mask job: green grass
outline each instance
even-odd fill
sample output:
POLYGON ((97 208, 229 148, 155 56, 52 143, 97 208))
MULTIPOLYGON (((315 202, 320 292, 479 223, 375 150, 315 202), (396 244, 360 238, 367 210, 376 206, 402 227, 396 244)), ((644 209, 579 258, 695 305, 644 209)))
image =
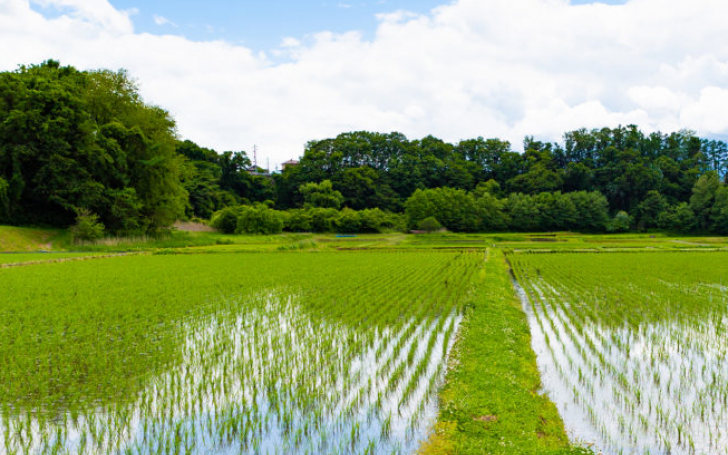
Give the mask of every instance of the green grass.
POLYGON ((64 230, 19 227, 9 226, 0 226, 0 252, 13 252, 30 251, 63 249, 67 243, 68 232, 64 230))
POLYGON ((446 383, 440 394, 441 408, 436 433, 420 452, 424 454, 547 454, 590 453, 570 446, 557 410, 547 397, 540 394, 540 378, 530 340, 528 323, 514 292, 502 253, 490 249, 487 261, 480 267, 477 297, 467 307, 462 329, 448 373, 446 383))
POLYGON ((108 237, 96 241, 80 242, 72 244, 68 247, 78 251, 101 252, 124 252, 143 251, 161 249, 181 248, 231 244, 232 240, 226 238, 220 234, 203 232, 169 231, 171 232, 161 233, 156 235, 128 237, 108 237))
POLYGON ((663 233, 587 234, 568 232, 542 233, 438 233, 414 235, 395 232, 376 234, 358 234, 354 237, 338 237, 334 234, 288 233, 276 235, 229 235, 213 232, 193 232, 173 231, 153 236, 129 237, 111 237, 93 242, 71 243, 67 231, 0 226, 0 251, 14 251, 61 250, 99 252, 122 252, 156 250, 179 250, 187 248, 200 252, 270 251, 279 250, 313 250, 406 249, 410 250, 497 248, 517 252, 540 251, 614 251, 638 249, 701 250, 728 249, 728 240, 723 237, 674 236, 663 233))

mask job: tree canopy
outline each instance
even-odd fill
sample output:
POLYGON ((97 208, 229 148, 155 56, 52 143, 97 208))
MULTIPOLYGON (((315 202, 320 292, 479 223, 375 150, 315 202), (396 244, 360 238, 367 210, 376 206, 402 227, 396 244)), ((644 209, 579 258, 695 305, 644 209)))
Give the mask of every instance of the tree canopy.
POLYGON ((282 209, 300 207, 304 198, 301 189, 312 182, 332 181, 332 188, 343 195, 343 206, 359 209, 377 207, 394 211, 406 209, 411 227, 419 220, 432 216, 450 230, 491 230, 606 229, 609 220, 620 213, 618 223, 622 228, 629 220, 629 229, 716 230, 720 209, 713 210, 718 189, 725 186, 728 167, 728 149, 723 142, 698 138, 692 131, 645 134, 633 125, 624 127, 580 130, 565 133, 563 143, 540 142, 526 136, 523 153, 513 151, 510 143, 494 138, 469 139, 450 144, 431 136, 418 140, 409 140, 400 133, 350 132, 333 138, 308 143, 298 166, 289 168, 276 177, 277 207, 282 209))
POLYGON ((20 68, 16 71, 0 73, 0 206, 0 223, 41 223, 62 226, 69 226, 79 213, 90 211, 97 215, 106 227, 115 231, 138 232, 168 226, 182 214, 189 194, 181 184, 182 161, 175 150, 175 123, 165 110, 143 103, 133 80, 123 71, 79 71, 51 60, 40 65, 20 68))

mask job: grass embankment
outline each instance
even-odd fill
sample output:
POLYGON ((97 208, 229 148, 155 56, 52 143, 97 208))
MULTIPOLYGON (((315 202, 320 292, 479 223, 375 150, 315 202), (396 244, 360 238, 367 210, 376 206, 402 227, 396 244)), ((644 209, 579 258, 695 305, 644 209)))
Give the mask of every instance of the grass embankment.
POLYGON ((487 259, 478 278, 478 291, 472 304, 466 307, 466 313, 445 384, 440 394, 441 409, 435 433, 421 450, 421 454, 587 454, 587 450, 570 446, 562 421, 555 406, 546 396, 539 394, 541 383, 534 352, 531 347, 528 323, 512 285, 503 254, 498 250, 488 250, 487 259))
POLYGON ((0 251, 11 252, 20 252, 46 250, 46 251, 55 250, 64 245, 67 241, 67 231, 63 230, 18 227, 10 226, 0 226, 0 251))

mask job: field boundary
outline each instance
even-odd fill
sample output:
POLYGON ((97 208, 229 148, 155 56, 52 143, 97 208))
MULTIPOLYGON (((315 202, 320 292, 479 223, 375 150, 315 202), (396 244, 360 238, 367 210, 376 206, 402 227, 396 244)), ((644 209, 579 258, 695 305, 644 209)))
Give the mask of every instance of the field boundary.
POLYGON ((423 455, 458 454, 502 454, 541 455, 592 454, 589 450, 571 446, 556 407, 547 396, 540 394, 541 382, 535 355, 532 349, 528 321, 514 290, 503 251, 496 249, 486 249, 483 263, 475 281, 472 299, 465 309, 465 317, 452 355, 449 361, 446 382, 440 393, 440 412, 434 433, 418 452, 423 455))
POLYGON ((143 252, 137 253, 121 253, 102 255, 98 255, 75 257, 62 258, 31 261, 27 261, 12 263, 0 264, 0 268, 20 267, 44 264, 51 264, 78 261, 83 261, 95 259, 101 259, 134 255, 148 254, 143 252))

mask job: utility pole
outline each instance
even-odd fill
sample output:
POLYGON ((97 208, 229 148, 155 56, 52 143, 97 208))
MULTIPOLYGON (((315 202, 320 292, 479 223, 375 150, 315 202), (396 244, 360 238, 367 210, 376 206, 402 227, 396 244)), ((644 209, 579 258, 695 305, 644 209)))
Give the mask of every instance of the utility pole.
POLYGON ((254 154, 254 158, 253 163, 254 171, 257 171, 258 166, 257 159, 257 145, 254 145, 253 154, 254 154))

